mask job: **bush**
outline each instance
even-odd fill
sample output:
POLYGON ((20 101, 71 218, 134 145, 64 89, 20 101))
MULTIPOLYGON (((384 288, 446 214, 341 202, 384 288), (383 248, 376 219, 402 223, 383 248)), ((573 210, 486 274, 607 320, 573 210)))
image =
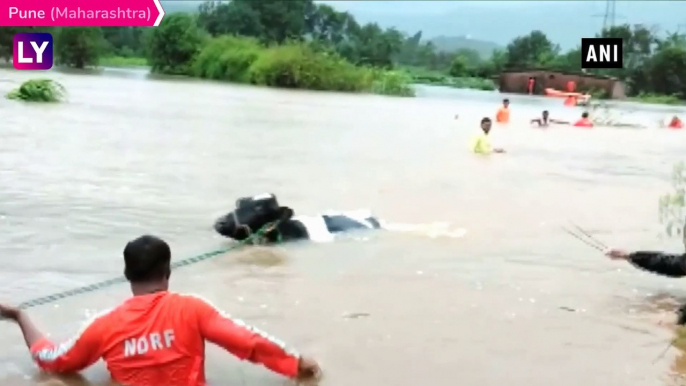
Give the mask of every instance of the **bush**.
POLYGON ((249 72, 252 83, 274 87, 356 92, 369 90, 373 79, 368 76, 367 70, 353 65, 336 54, 330 53, 318 53, 305 43, 291 42, 283 45, 266 48, 251 66, 249 72))
POLYGON ((18 100, 29 102, 58 102, 63 101, 66 95, 66 90, 62 85, 49 79, 33 79, 25 82, 17 89, 10 92, 5 96, 9 99, 18 100))
POLYGON ((248 38, 242 38, 231 36, 223 36, 211 39, 201 50, 195 58, 193 62, 191 71, 193 75, 201 78, 245 83, 250 81, 250 76, 248 70, 256 60, 264 49, 256 39, 248 38))
POLYGON ((412 78, 405 73, 398 71, 374 71, 372 85, 372 92, 378 94, 385 95, 408 96, 414 96, 414 91, 411 86, 412 78))

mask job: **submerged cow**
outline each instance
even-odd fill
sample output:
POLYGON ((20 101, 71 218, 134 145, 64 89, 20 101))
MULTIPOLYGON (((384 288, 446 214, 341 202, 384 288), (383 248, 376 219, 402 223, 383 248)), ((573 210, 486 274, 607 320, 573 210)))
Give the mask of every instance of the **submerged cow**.
POLYGON ((356 212, 342 213, 330 213, 314 216, 294 216, 294 212, 290 207, 280 206, 275 195, 268 193, 238 199, 234 210, 216 220, 213 228, 221 235, 235 240, 242 241, 268 224, 277 222, 274 228, 270 230, 263 237, 268 242, 304 240, 325 240, 332 239, 334 234, 351 230, 362 229, 377 229, 381 228, 379 221, 369 213, 356 212))

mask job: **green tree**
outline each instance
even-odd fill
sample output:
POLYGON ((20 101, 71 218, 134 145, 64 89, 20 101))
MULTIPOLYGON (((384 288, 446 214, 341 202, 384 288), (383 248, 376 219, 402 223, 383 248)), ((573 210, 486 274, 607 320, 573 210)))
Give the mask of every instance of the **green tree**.
POLYGON ((102 30, 105 43, 105 51, 111 55, 127 57, 138 57, 145 56, 145 30, 141 27, 103 27, 102 30))
POLYGON ((289 39, 299 40, 304 36, 307 31, 307 25, 306 21, 316 8, 312 0, 262 0, 258 1, 250 0, 233 0, 231 3, 237 7, 242 6, 250 9, 256 13, 260 23, 264 28, 262 38, 267 42, 271 42, 282 43, 289 39))
POLYGON ((581 72, 581 53, 580 46, 563 54, 557 56, 547 63, 547 67, 551 69, 556 70, 568 72, 581 72))
POLYGON ((506 66, 513 68, 532 68, 544 66, 555 58, 559 51, 559 46, 553 44, 543 32, 539 31, 532 31, 529 35, 517 37, 508 45, 506 50, 507 56, 506 66))
POLYGON ((12 58, 13 44, 13 38, 15 34, 19 32, 19 28, 15 27, 2 27, 0 30, 0 60, 4 60, 8 61, 12 58))
POLYGON ((468 76, 469 69, 468 67, 467 60, 462 55, 456 55, 453 60, 450 67, 449 74, 454 77, 463 77, 468 76))
POLYGON ((462 57, 468 67, 473 69, 479 66, 482 62, 481 56, 480 56, 479 52, 473 49, 463 48, 456 51, 455 54, 457 56, 462 57))
POLYGON ((346 31, 347 22, 352 18, 351 14, 338 12, 330 6, 325 4, 318 4, 315 12, 312 12, 307 20, 307 33, 314 41, 327 43, 335 47, 343 42, 347 38, 346 31))
POLYGON ((501 50, 495 50, 492 54, 491 58, 487 61, 478 66, 474 72, 474 76, 489 79, 494 77, 501 73, 505 68, 506 64, 508 60, 508 56, 506 52, 501 50))
POLYGON ((233 1, 229 3, 205 2, 199 7, 198 24, 213 36, 226 35, 236 35, 252 37, 262 39, 265 35, 265 28, 260 19, 260 16, 256 10, 251 7, 249 3, 233 1))
POLYGON ((56 39, 55 49, 56 63, 80 69, 90 66, 96 66, 103 51, 104 45, 103 33, 101 27, 69 27, 59 29, 56 39))
POLYGON ((626 81, 627 85, 632 93, 641 85, 635 83, 642 75, 642 66, 646 65, 658 44, 658 40, 653 31, 641 25, 635 25, 623 24, 602 30, 598 36, 621 38, 623 43, 623 47, 624 69, 598 70, 596 73, 613 76, 626 81))
POLYGON ((646 65, 644 75, 647 80, 644 84, 639 84, 640 89, 636 91, 644 91, 658 94, 669 95, 675 95, 682 99, 686 98, 686 48, 675 46, 668 46, 655 54, 646 65))
POLYGON ((176 13, 166 17, 159 27, 155 28, 150 35, 149 42, 148 53, 152 71, 158 73, 177 75, 184 75, 190 73, 190 67, 195 56, 200 50, 203 40, 203 35, 196 22, 196 20, 192 15, 184 13, 176 13))
POLYGON ((4 60, 8 61, 12 59, 13 43, 13 38, 16 33, 29 32, 45 32, 54 33, 56 29, 53 27, 0 27, 0 60, 4 60))

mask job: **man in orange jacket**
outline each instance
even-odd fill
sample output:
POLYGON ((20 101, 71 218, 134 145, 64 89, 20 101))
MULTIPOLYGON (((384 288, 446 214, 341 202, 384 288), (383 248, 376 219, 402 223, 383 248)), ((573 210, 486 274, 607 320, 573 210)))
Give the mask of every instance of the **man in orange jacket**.
POLYGON ((33 324, 25 312, 7 305, 0 305, 0 316, 17 322, 36 364, 45 371, 57 373, 70 373, 82 370, 103 357, 114 381, 127 386, 202 386, 206 385, 204 368, 205 340, 215 343, 239 358, 263 365, 273 371, 288 377, 310 378, 318 376, 320 371, 317 363, 286 348, 282 342, 221 312, 209 303, 197 297, 168 292, 171 252, 166 242, 154 236, 142 236, 128 243, 124 249, 125 275, 131 286, 133 296, 117 307, 94 317, 73 340, 55 346, 33 324))
POLYGON ((509 105, 510 104, 509 99, 504 99, 503 102, 503 106, 497 111, 496 118, 496 122, 500 123, 505 124, 509 123, 510 114, 509 105))

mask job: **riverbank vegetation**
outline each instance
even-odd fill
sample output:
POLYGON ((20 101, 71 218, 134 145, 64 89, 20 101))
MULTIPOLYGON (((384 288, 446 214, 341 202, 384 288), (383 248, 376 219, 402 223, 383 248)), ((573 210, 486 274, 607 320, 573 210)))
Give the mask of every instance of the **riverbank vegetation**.
POLYGON ((101 67, 113 67, 130 68, 134 68, 149 67, 148 59, 144 57, 134 57, 112 56, 104 56, 98 58, 98 65, 101 67))
POLYGON ((5 97, 9 99, 30 102, 60 102, 64 100, 66 96, 66 91, 60 83, 49 79, 34 79, 23 82, 20 87, 9 92, 5 97))
MULTIPOLYGON (((496 89, 494 81, 503 70, 540 69, 580 73, 580 47, 564 52, 541 31, 533 31, 527 35, 516 37, 501 50, 478 51, 472 47, 439 48, 420 31, 406 34, 393 28, 382 28, 376 23, 361 24, 348 12, 340 12, 327 4, 316 4, 311 0, 234 0, 226 2, 201 2, 194 12, 168 13, 159 28, 112 27, 108 28, 49 28, 55 37, 57 63, 78 68, 100 65, 124 66, 149 64, 155 73, 196 76, 235 82, 275 85, 282 87, 331 87, 344 91, 390 91, 385 85, 409 82, 488 90, 496 89), (197 61, 208 63, 199 56, 217 48, 216 40, 227 36, 255 39, 250 52, 224 52, 222 62, 238 60, 244 67, 239 74, 217 74, 225 64, 201 70, 197 61), (274 64, 268 68, 278 72, 266 77, 266 62, 274 64), (275 56, 274 52, 287 53, 288 62, 275 56), (353 83, 344 87, 340 83, 343 78, 353 83), (334 78, 324 82, 323 76, 334 78)), ((588 70, 593 74, 613 76, 625 82, 629 96, 635 100, 656 103, 673 103, 686 99, 686 36, 678 33, 667 34, 641 25, 619 25, 600 31, 598 36, 624 38, 624 69, 588 70)), ((0 58, 11 56, 12 34, 28 28, 4 27, 0 32, 0 58)), ((225 49, 247 49, 244 45, 236 44, 225 49)), ((410 86, 405 83, 400 94, 406 94, 410 86)))

